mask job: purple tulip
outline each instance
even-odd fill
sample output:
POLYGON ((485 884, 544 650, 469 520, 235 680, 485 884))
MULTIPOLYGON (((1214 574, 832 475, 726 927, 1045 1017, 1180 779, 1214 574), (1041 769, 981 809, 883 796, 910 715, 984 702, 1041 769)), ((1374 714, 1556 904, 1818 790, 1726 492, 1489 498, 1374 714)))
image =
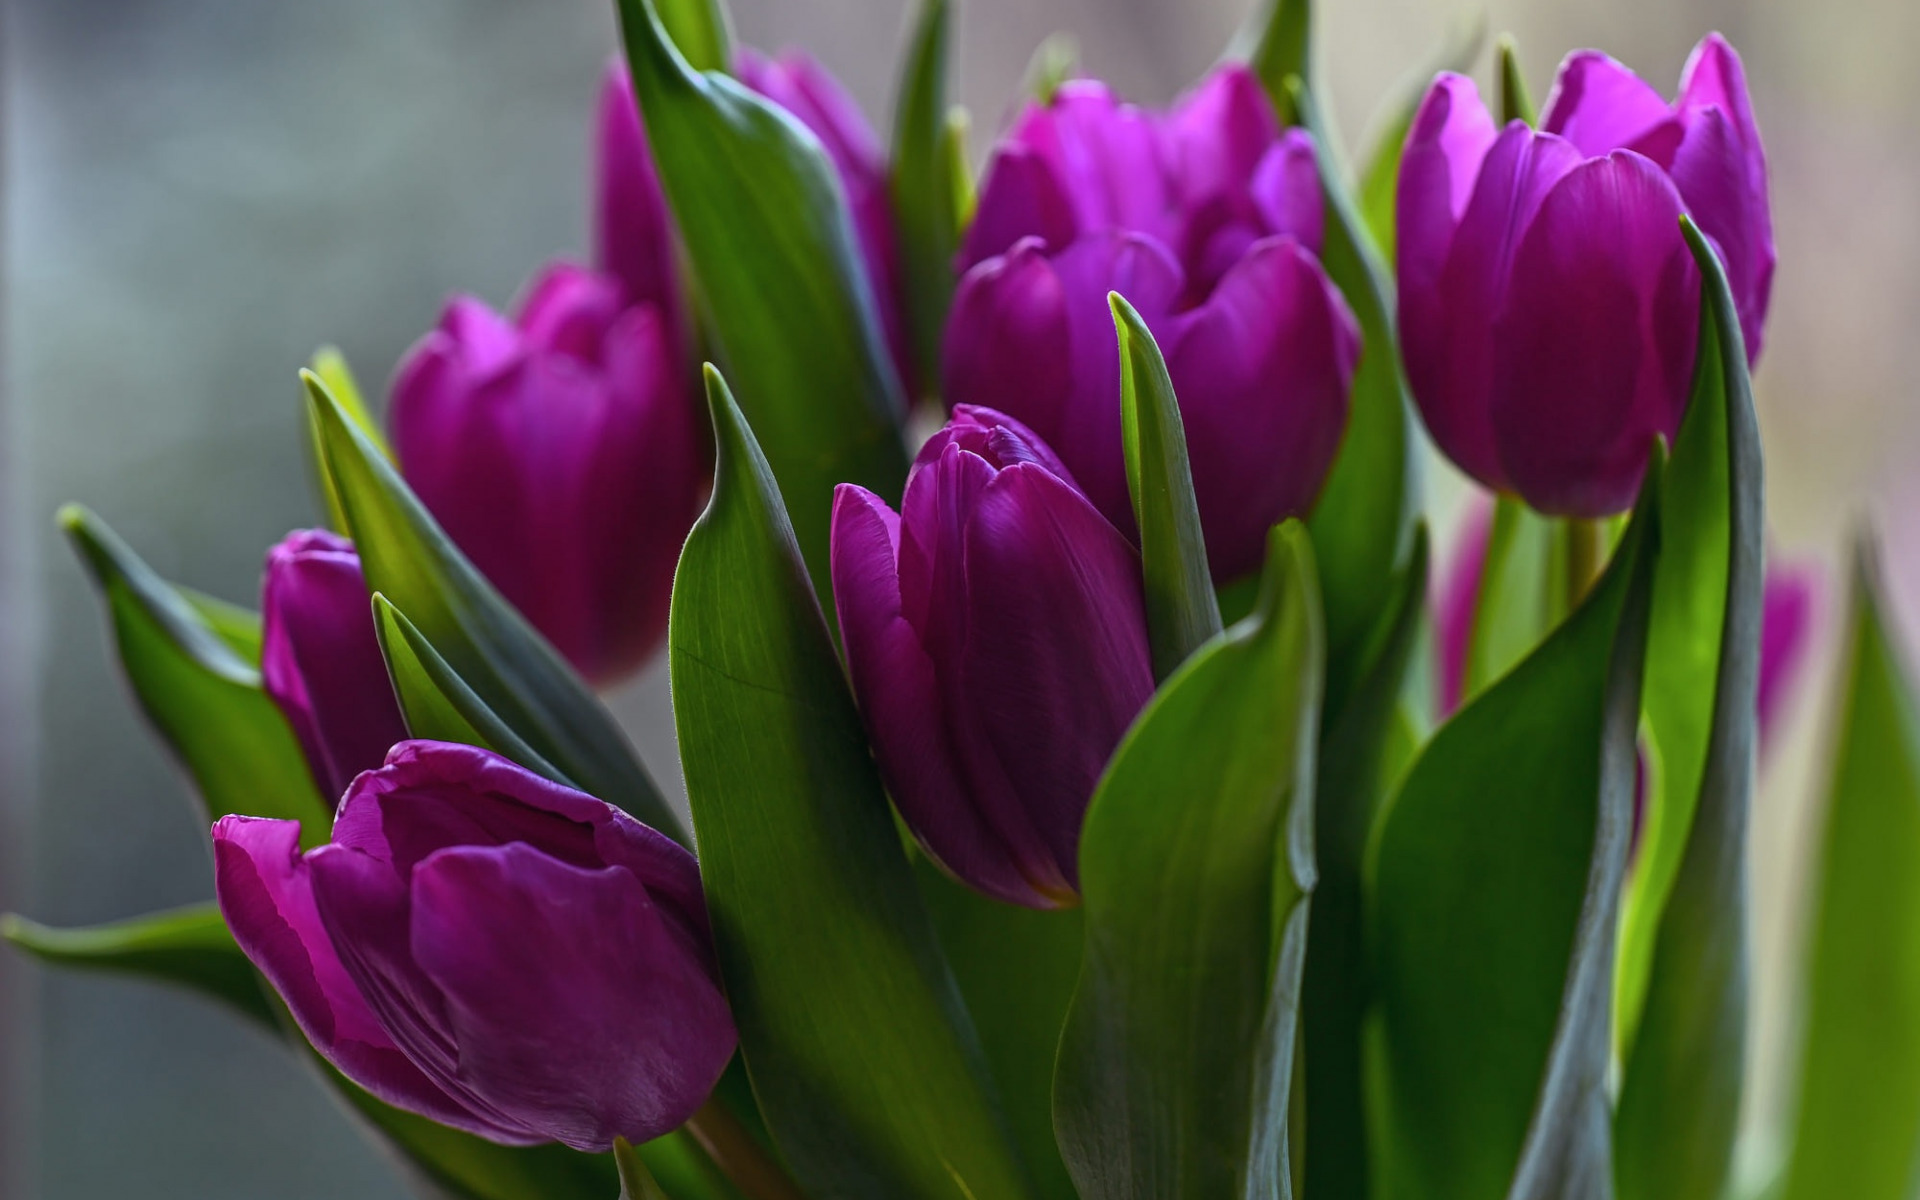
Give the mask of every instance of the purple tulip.
POLYGON ((672 220, 638 113, 627 66, 617 59, 607 69, 598 103, 595 166, 596 182, 593 218, 594 261, 599 270, 622 283, 627 304, 650 305, 658 311, 668 344, 678 354, 688 352, 688 333, 676 263, 676 243, 672 220))
POLYGON ((960 252, 961 278, 943 344, 943 390, 949 403, 994 406, 1022 420, 1054 446, 1099 510, 1125 534, 1135 530, 1122 452, 1117 342, 1106 294, 1117 290, 1139 310, 1165 355, 1182 413, 1211 568, 1224 581, 1257 569, 1270 525, 1312 508, 1339 446, 1360 345, 1357 323, 1317 261, 1324 220, 1312 140, 1301 130, 1281 130, 1257 79, 1242 66, 1220 68, 1167 114, 1151 114, 1119 101, 1102 83, 1067 81, 1047 105, 1028 104, 994 153, 977 213, 960 252))
POLYGON ((467 556, 575 667, 596 683, 608 683, 639 665, 663 636, 673 571, 708 484, 710 451, 698 416, 686 358, 676 350, 662 308, 627 304, 619 281, 576 266, 556 263, 537 277, 513 322, 466 296, 450 302, 438 327, 410 349, 393 383, 390 417, 399 464, 409 484, 467 556))
POLYGON ((910 334, 904 306, 900 259, 890 193, 887 157, 870 125, 848 92, 821 64, 801 50, 788 49, 771 58, 743 45, 735 52, 735 73, 743 84, 794 116, 820 141, 842 185, 882 330, 895 366, 908 395, 916 393, 910 334))
POLYGON ((1075 902, 1079 831, 1088 799, 1113 749, 1153 689, 1138 556, 1124 537, 1094 508, 1047 445, 1022 424, 991 410, 962 406, 921 451, 910 474, 899 516, 867 490, 845 483, 835 493, 830 571, 849 672, 883 778, 904 819, 931 856, 958 878, 995 897, 1035 908, 1075 902))
POLYGON ((1450 73, 1438 76, 1409 129, 1397 199, 1401 333, 1408 378, 1433 437, 1460 468, 1496 491, 1515 492, 1541 512, 1601 517, 1632 505, 1652 438, 1678 434, 1695 360, 1699 275, 1678 228, 1678 215, 1687 211, 1718 248, 1727 268, 1750 358, 1758 355, 1774 260, 1763 153, 1738 58, 1718 35, 1703 40, 1688 64, 1678 102, 1670 105, 1618 63, 1592 52, 1576 53, 1563 64, 1539 132, 1517 120, 1498 130, 1470 80, 1450 73))
POLYGON ((229 815, 212 828, 220 909, 241 947, 278 990, 297 1023, 322 1056, 377 1098, 448 1125, 512 1146, 557 1140, 582 1151, 606 1151, 617 1136, 637 1143, 676 1128, 702 1104, 731 1056, 737 1038, 715 971, 697 865, 689 852, 610 805, 540 778, 495 755, 470 746, 415 741, 395 746, 384 767, 358 776, 341 806, 330 845, 301 854, 298 822, 229 815))
POLYGON ((301 530, 288 535, 268 553, 262 592, 262 687, 286 717, 302 747, 319 791, 331 803, 337 802, 356 773, 380 765, 393 745, 408 736, 376 638, 369 595, 357 554, 349 541, 323 530, 301 530))

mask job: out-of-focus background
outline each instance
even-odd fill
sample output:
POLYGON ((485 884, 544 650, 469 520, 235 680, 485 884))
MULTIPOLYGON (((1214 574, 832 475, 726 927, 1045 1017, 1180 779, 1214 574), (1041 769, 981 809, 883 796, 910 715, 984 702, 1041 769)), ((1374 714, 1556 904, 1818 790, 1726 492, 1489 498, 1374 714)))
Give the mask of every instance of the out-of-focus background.
MULTIPOLYGON (((140 723, 112 666, 96 602, 50 521, 59 502, 84 498, 165 575, 240 601, 254 596, 263 548, 317 515, 298 424, 294 372, 319 342, 336 342, 374 385, 456 289, 503 304, 542 258, 584 250, 589 110, 613 42, 610 0, 9 0, 3 19, 4 324, 0 362, 0 904, 60 925, 109 920, 212 895, 206 840, 179 779, 140 723)), ((1477 15, 1517 35, 1536 96, 1567 48, 1602 46, 1669 90, 1694 40, 1717 27, 1745 54, 1772 166, 1780 264, 1760 389, 1777 551, 1834 565, 1854 520, 1920 467, 1920 399, 1909 373, 1920 316, 1920 78, 1910 68, 1920 8, 1901 0, 1346 0, 1322 0, 1322 61, 1350 147, 1362 148, 1376 107, 1452 27, 1477 15)), ((197 1001, 142 985, 37 971, 0 950, 0 1198, 400 1197, 395 1175, 283 1050, 197 1001)), ((973 110, 980 151, 1009 108, 1034 46, 1057 29, 1077 39, 1083 67, 1143 102, 1164 103, 1218 57, 1253 0, 958 0, 957 97, 973 110)), ((1793 922, 1825 687, 1823 654, 1797 708, 1799 734, 1770 761, 1755 839, 1763 974, 1756 1129, 1776 1117, 1790 1021, 1793 922)), ((883 122, 907 21, 908 0, 732 0, 742 39, 766 47, 804 41, 883 122)), ((657 775, 673 772, 663 673, 655 670, 616 699, 657 775)))

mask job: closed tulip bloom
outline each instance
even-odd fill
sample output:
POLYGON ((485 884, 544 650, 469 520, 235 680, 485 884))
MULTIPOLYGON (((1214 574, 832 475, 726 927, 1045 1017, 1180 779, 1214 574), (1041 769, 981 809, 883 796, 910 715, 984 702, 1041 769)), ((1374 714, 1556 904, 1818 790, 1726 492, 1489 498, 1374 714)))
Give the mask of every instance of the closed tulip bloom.
POLYGON ((671 216, 648 146, 625 62, 615 59, 605 74, 597 107, 593 231, 595 266, 623 286, 625 303, 650 305, 658 311, 670 347, 684 352, 688 334, 676 264, 676 243, 671 216))
POLYGON ((1317 261, 1323 230, 1322 200, 1311 138, 1301 130, 1282 131, 1256 78, 1242 66, 1222 67, 1165 115, 1124 104, 1098 81, 1069 80, 1047 104, 1029 103, 994 152, 976 214, 958 257, 962 273, 943 346, 943 393, 952 404, 992 405, 1024 422, 1052 445, 1100 511, 1128 536, 1135 530, 1122 449, 1117 341, 1106 296, 1116 290, 1139 310, 1163 351, 1180 405, 1211 568, 1219 580, 1257 570, 1269 526, 1313 507, 1344 432, 1360 337, 1353 316, 1317 261))
POLYGON ((638 666, 663 636, 673 573, 680 548, 705 496, 711 451, 696 412, 687 361, 675 348, 661 308, 628 304, 619 281, 580 267, 556 263, 537 277, 513 321, 466 296, 450 302, 439 325, 409 351, 394 381, 390 417, 397 459, 407 481, 463 552, 573 665, 595 683, 609 683, 638 666))
POLYGON ((831 574, 849 673, 883 778, 904 819, 926 850, 955 876, 994 897, 1037 908, 1075 902, 1079 831, 1094 785, 1123 733, 1153 690, 1139 561, 1129 542, 1096 510, 1049 447, 1021 423, 991 410, 961 406, 915 459, 898 516, 869 491, 846 483, 837 490, 832 519, 831 574))
POLYGON ((392 746, 408 736, 376 637, 369 596, 358 556, 348 540, 323 530, 305 530, 292 533, 269 551, 262 585, 262 688, 284 714, 301 745, 318 788, 330 803, 337 802, 354 776, 381 763, 392 746))
POLYGON ((495 755, 469 746, 408 741, 394 748, 384 767, 358 776, 339 810, 331 843, 302 855, 297 822, 228 816, 213 827, 218 902, 236 940, 281 995, 312 1045, 347 1077, 390 1104, 500 1143, 518 1146, 555 1140, 582 1151, 606 1151, 617 1136, 637 1143, 676 1128, 703 1103, 732 1054, 736 1033, 716 978, 698 871, 689 852, 610 805, 540 778, 495 755))
POLYGON ((1430 432, 1456 464, 1492 489, 1515 493, 1544 513, 1593 517, 1630 507, 1654 436, 1675 437, 1685 410, 1696 345, 1700 278, 1677 225, 1686 211, 1721 251, 1751 358, 1758 353, 1774 262, 1763 153, 1737 56, 1717 35, 1702 43, 1688 64, 1678 101, 1670 105, 1618 63, 1592 52, 1575 53, 1563 65, 1539 131, 1518 120, 1498 129, 1470 80, 1448 73, 1437 78, 1408 131, 1397 200, 1401 329, 1407 374, 1430 432))

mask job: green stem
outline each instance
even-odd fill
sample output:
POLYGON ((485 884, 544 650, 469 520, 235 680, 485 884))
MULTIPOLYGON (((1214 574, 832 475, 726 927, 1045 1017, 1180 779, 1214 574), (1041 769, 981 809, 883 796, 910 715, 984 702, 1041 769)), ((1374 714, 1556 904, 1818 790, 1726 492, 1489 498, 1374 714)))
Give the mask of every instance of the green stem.
POLYGON ((804 1195, 781 1167, 716 1098, 710 1100, 685 1123, 685 1130, 733 1185, 752 1200, 805 1200, 804 1195))

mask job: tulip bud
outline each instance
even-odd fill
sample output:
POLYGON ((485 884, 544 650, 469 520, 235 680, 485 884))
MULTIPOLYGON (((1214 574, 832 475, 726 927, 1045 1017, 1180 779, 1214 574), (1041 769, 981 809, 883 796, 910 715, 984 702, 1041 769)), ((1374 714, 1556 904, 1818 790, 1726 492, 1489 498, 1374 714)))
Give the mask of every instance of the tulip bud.
POLYGON ((606 1151, 617 1136, 638 1143, 678 1127, 702 1104, 731 1056, 737 1038, 715 971, 697 865, 689 852, 610 805, 538 777, 485 750, 446 743, 406 742, 395 747, 382 768, 358 776, 341 806, 330 845, 301 854, 298 822, 229 815, 212 828, 220 909, 240 946, 284 998, 293 1017, 321 1055, 378 1099, 510 1146, 558 1141, 581 1151, 606 1151))
POLYGON ((1111 752, 1153 690, 1138 554, 1094 507, 1047 445, 1020 423, 991 410, 964 407, 923 447, 910 473, 900 515, 860 486, 838 488, 832 518, 831 573, 850 677, 884 781, 907 824, 932 857, 958 878, 997 898, 1037 908, 1073 903, 1077 887, 1077 843, 1086 805, 1111 752))
POLYGON ((1052 444, 1103 515, 1129 536, 1135 530, 1122 449, 1117 342, 1106 295, 1117 290, 1142 314, 1163 352, 1180 405, 1209 559, 1216 578, 1230 580, 1258 569, 1270 525, 1312 508, 1339 446, 1360 347, 1358 325, 1317 261, 1324 224, 1313 142, 1303 130, 1282 131, 1256 78, 1242 66, 1222 67, 1164 116, 1126 105, 1097 81, 1069 80, 1046 105, 1029 104, 993 154, 978 210, 960 252, 961 277, 943 346, 943 392, 951 404, 990 404, 1020 419, 1052 444))
POLYGON ((669 345, 679 354, 687 345, 683 305, 675 259, 675 242, 671 216, 641 124, 626 63, 617 59, 607 69, 598 103, 593 224, 595 266, 621 283, 626 303, 651 305, 658 311, 669 345))
POLYGON ((379 766, 392 746, 408 736, 376 637, 369 596, 358 557, 349 541, 325 531, 309 530, 292 532, 268 553, 262 592, 262 639, 261 672, 263 689, 285 715, 301 745, 320 793, 331 803, 337 802, 356 773, 379 766))
POLYGON ((576 266, 556 264, 538 276, 513 322, 468 297, 450 302, 439 325, 410 350, 395 377, 390 415, 397 458, 407 482, 473 563, 583 675, 603 685, 636 667, 663 637, 673 569, 708 485, 710 452, 696 412, 687 361, 676 350, 660 307, 627 304, 619 282, 576 266))
POLYGON ((1591 52, 1576 53, 1563 64, 1540 131, 1517 120, 1498 130, 1470 80, 1449 73, 1437 78, 1408 131, 1397 198, 1401 333, 1408 377, 1431 433, 1456 464, 1492 489, 1513 492, 1544 513, 1593 517, 1630 507, 1654 436, 1675 437, 1684 414, 1694 360, 1699 300, 1699 274, 1677 226, 1687 211, 1724 257, 1750 359, 1758 354, 1774 259, 1763 154, 1738 59, 1724 41, 1712 35, 1695 51, 1673 106, 1616 62, 1591 52))

